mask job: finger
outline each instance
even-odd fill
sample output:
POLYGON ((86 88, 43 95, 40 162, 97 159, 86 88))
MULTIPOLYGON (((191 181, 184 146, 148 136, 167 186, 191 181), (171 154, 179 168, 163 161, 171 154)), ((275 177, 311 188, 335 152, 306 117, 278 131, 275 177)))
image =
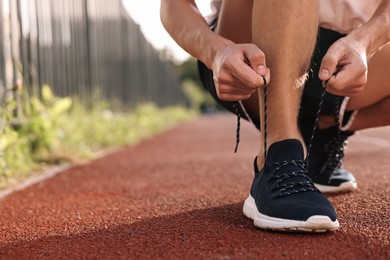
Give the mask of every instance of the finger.
MULTIPOLYGON (((265 80, 265 84, 269 84, 269 83, 271 79, 271 75, 270 70, 268 67, 266 70, 266 74, 264 76, 265 80)), ((263 80, 263 86, 264 84, 264 78, 263 80)))
POLYGON ((234 86, 227 84, 219 84, 218 87, 217 92, 223 95, 223 94, 240 95, 247 95, 256 92, 256 89, 241 88, 236 86, 234 86))
MULTIPOLYGON (((271 82, 270 81, 270 70, 266 65, 266 59, 265 55, 256 45, 252 44, 251 43, 250 47, 244 50, 244 55, 246 56, 250 63, 251 68, 259 75, 265 77, 267 83, 271 82)), ((263 82, 262 86, 265 83, 263 82)))
POLYGON ((330 87, 326 89, 326 91, 332 94, 340 96, 348 96, 350 97, 358 95, 364 88, 364 85, 358 84, 354 85, 351 85, 352 88, 345 89, 339 90, 335 89, 330 87))
MULTIPOLYGON (((355 84, 357 85, 351 85, 351 88, 339 90, 332 88, 328 87, 326 91, 332 94, 340 96, 345 96, 352 97, 357 95, 360 94, 361 91, 363 91, 365 85, 359 84, 355 84)), ((362 79, 364 78, 363 76, 362 79)))
POLYGON ((224 85, 224 87, 231 87, 232 89, 231 93, 232 92, 233 92, 235 88, 238 92, 252 93, 255 89, 247 86, 247 85, 233 75, 225 72, 221 72, 214 78, 214 82, 219 86, 224 85))
POLYGON ((336 80, 333 85, 332 88, 341 92, 344 91, 344 92, 357 93, 362 90, 367 82, 365 73, 355 74, 353 78, 351 78, 351 75, 345 71, 339 75, 340 80, 339 81, 336 77, 336 80))
POLYGON ((230 65, 234 76, 246 86, 251 88, 256 89, 262 86, 263 86, 263 81, 262 76, 261 76, 254 71, 251 67, 242 60, 238 59, 232 60, 233 64, 230 65))
POLYGON ((329 92, 333 94, 338 93, 336 94, 342 95, 340 94, 351 96, 355 95, 362 91, 367 82, 367 71, 364 66, 353 66, 349 64, 344 67, 337 75, 329 80, 328 84, 329 92))
POLYGON ((264 76, 261 76, 256 73, 253 74, 253 70, 249 67, 248 66, 246 67, 250 70, 245 73, 244 71, 241 75, 237 70, 237 75, 233 76, 233 77, 236 81, 231 85, 239 86, 246 89, 250 89, 252 90, 257 89, 260 87, 264 86, 264 81, 263 77, 265 78, 267 85, 271 80, 271 72, 269 68, 266 68, 266 72, 264 76), (248 77, 252 76, 251 75, 256 78, 253 80, 249 79, 248 77), (249 76, 245 76, 246 73, 249 76))
POLYGON ((250 98, 252 94, 235 94, 227 93, 223 93, 218 95, 219 99, 220 99, 224 101, 235 101, 244 100, 250 98))
MULTIPOLYGON (((244 82, 243 82, 238 78, 234 76, 232 76, 234 80, 234 81, 230 83, 230 85, 243 90, 249 92, 253 93, 252 92, 257 90, 260 86, 254 88, 249 86, 244 82)), ((264 83, 264 81, 262 76, 260 76, 262 80, 262 86, 264 83)))
POLYGON ((359 95, 360 93, 363 89, 353 88, 355 89, 351 90, 345 91, 347 90, 340 91, 336 91, 332 89, 327 89, 326 91, 329 93, 339 96, 346 96, 351 97, 359 95))
POLYGON ((267 72, 266 62, 265 55, 256 45, 252 44, 248 44, 246 48, 243 49, 245 57, 247 58, 252 69, 257 73, 262 76, 264 76, 267 72))
POLYGON ((226 101, 239 101, 248 99, 252 96, 250 95, 229 95, 227 94, 222 97, 224 98, 220 98, 221 100, 226 101))
POLYGON ((258 88, 263 85, 261 76, 266 74, 267 72, 264 53, 254 44, 244 44, 239 47, 243 54, 236 57, 230 61, 230 67, 234 75, 242 82, 247 86, 253 88, 258 88))
POLYGON ((332 75, 336 72, 337 66, 344 54, 341 50, 341 49, 336 46, 338 45, 332 45, 328 50, 322 60, 319 72, 319 76, 320 80, 324 81, 329 80, 332 75))

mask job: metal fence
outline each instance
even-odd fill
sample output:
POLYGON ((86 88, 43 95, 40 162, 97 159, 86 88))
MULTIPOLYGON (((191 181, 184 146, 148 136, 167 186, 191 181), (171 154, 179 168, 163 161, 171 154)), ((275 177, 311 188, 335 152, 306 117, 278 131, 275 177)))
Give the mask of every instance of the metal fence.
POLYGON ((0 0, 0 14, 2 14, 0 28, 0 97, 3 99, 21 78, 25 87, 32 92, 39 93, 40 87, 44 84, 49 84, 58 96, 76 96, 88 102, 93 102, 95 93, 99 93, 104 99, 130 106, 146 101, 152 101, 161 106, 187 103, 179 82, 170 63, 162 62, 159 53, 145 40, 138 26, 131 19, 122 5, 121 0, 0 0))

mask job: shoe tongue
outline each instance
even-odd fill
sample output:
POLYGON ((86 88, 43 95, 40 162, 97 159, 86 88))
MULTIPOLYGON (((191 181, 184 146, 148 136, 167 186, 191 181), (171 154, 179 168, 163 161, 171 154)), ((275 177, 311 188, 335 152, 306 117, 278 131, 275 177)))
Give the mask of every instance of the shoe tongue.
POLYGON ((299 140, 295 139, 287 139, 272 144, 269 148, 268 151, 267 158, 266 160, 268 164, 272 164, 278 162, 296 160, 303 160, 303 148, 302 144, 299 140))

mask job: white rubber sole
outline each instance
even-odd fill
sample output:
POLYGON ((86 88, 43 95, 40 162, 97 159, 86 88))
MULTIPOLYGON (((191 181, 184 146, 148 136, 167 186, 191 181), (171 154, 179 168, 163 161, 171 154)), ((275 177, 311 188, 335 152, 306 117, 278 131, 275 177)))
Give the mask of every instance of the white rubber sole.
POLYGON ((339 228, 339 224, 338 220, 332 221, 328 216, 316 215, 312 216, 305 221, 299 221, 272 217, 262 214, 258 211, 253 198, 249 195, 244 204, 243 209, 243 214, 254 221, 254 226, 264 229, 280 231, 310 232, 315 232, 317 233, 331 231, 335 231, 339 228))
POLYGON ((323 185, 315 183, 313 184, 323 193, 339 193, 352 192, 356 190, 357 188, 357 184, 358 183, 354 182, 347 181, 342 183, 338 186, 333 186, 323 185))

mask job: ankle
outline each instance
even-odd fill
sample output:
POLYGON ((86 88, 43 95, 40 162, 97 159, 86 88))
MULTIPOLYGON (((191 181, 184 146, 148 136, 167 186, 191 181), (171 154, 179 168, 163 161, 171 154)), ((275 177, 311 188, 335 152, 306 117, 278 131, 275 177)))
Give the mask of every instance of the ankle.
MULTIPOLYGON (((299 135, 293 135, 286 137, 282 138, 267 138, 267 155, 269 149, 272 144, 278 142, 290 139, 296 139, 300 141, 302 145, 304 158, 306 158, 307 152, 307 148, 305 143, 302 137, 298 134, 299 135)), ((264 158, 264 152, 263 148, 261 148, 258 154, 257 159, 257 166, 259 170, 263 168, 265 163, 266 158, 264 158)))
POLYGON ((277 142, 289 139, 296 139, 300 141, 303 147, 304 151, 304 155, 306 156, 307 152, 306 145, 304 140, 302 136, 298 131, 293 131, 295 132, 291 132, 288 134, 282 134, 270 136, 267 141, 267 151, 272 144, 277 142))

